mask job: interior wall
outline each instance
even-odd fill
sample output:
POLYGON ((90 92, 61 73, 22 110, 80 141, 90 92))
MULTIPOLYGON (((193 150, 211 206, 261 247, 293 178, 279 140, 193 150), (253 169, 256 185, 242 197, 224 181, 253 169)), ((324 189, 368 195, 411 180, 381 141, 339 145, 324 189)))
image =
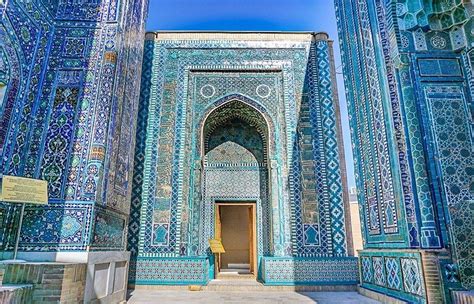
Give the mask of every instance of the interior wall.
POLYGON ((249 213, 249 206, 242 205, 230 206, 220 206, 221 218, 222 242, 226 252, 222 256, 222 268, 224 269, 229 268, 228 263, 239 263, 250 264, 250 259, 249 252, 250 248, 249 213))

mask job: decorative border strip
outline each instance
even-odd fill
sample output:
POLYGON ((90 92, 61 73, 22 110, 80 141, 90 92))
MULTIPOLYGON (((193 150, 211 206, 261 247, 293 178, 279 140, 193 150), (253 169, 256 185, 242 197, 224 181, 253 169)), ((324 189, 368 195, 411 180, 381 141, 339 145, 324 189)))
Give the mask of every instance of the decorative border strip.
POLYGON ((401 252, 383 251, 380 250, 370 251, 365 250, 360 253, 360 264, 361 286, 368 289, 390 295, 407 301, 418 303, 424 303, 426 300, 426 294, 421 256, 421 253, 416 251, 401 252))
POLYGON ((192 284, 207 285, 209 278, 209 261, 207 257, 193 257, 187 258, 183 257, 179 258, 153 258, 138 258, 130 261, 129 279, 129 283, 139 285, 187 285, 192 284))
POLYGON ((262 261, 263 273, 262 277, 265 285, 354 285, 359 283, 358 274, 358 267, 357 258, 352 257, 326 258, 300 258, 284 257, 280 258, 274 257, 263 257, 262 261))

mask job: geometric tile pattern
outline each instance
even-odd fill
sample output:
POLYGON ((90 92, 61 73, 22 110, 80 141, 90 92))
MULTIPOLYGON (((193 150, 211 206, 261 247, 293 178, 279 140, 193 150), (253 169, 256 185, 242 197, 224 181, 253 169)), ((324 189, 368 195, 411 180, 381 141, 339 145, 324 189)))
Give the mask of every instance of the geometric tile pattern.
POLYGON ((416 252, 401 252, 379 251, 363 250, 359 258, 361 266, 361 276, 362 286, 379 292, 384 292, 392 296, 398 297, 407 301, 416 303, 423 302, 426 296, 424 288, 424 283, 423 274, 421 268, 421 254, 416 252))
POLYGON ((383 286, 386 284, 385 269, 382 257, 372 257, 373 261, 374 279, 374 283, 378 285, 383 286))
POLYGON ((30 251, 55 251, 60 243, 62 250, 85 250, 90 241, 89 236, 91 231, 92 217, 92 206, 84 204, 51 204, 46 207, 38 206, 28 206, 25 211, 22 228, 22 233, 20 239, 19 250, 30 251))
POLYGON ((470 16, 468 7, 457 1, 450 0, 446 1, 435 1, 433 5, 416 5, 422 1, 415 0, 416 4, 406 2, 402 2, 397 5, 397 12, 401 19, 401 24, 407 32, 407 37, 410 41, 405 44, 406 48, 413 48, 419 51, 452 49, 457 50, 467 46, 473 37, 468 33, 470 16), (430 16, 429 18, 415 18, 421 15, 430 16))
POLYGON ((136 141, 134 157, 134 168, 132 190, 132 195, 128 231, 127 248, 131 253, 132 255, 136 255, 138 246, 140 231, 140 220, 142 192, 144 173, 145 145, 147 129, 148 105, 150 90, 150 79, 152 67, 153 45, 149 40, 145 42, 140 96, 141 100, 138 111, 137 126, 136 141))
MULTIPOLYGON (((336 2, 336 8, 339 18, 339 33, 342 49, 354 49, 354 59, 347 51, 343 55, 347 89, 346 91, 349 108, 352 137, 357 173, 357 185, 359 189, 359 201, 363 206, 365 230, 365 237, 368 247, 379 247, 386 243, 394 243, 403 244, 407 243, 405 230, 406 224, 405 217, 398 216, 405 211, 405 206, 400 206, 400 200, 396 200, 395 196, 404 197, 410 203, 410 198, 401 193, 401 189, 395 187, 394 174, 398 173, 400 169, 393 166, 395 162, 392 159, 394 150, 403 149, 401 145, 395 146, 395 138, 391 136, 395 127, 387 113, 400 113, 396 107, 394 111, 387 108, 389 104, 384 87, 384 80, 378 74, 379 62, 380 58, 374 45, 374 36, 371 18, 375 18, 368 8, 367 1, 361 0, 354 3, 342 0, 336 2), (348 37, 357 37, 356 41, 348 37), (356 52, 364 54, 359 56, 356 52)), ((398 138, 403 135, 398 132, 398 138)), ((399 119, 395 115, 394 120, 399 119)))
POLYGON ((401 289, 401 284, 402 282, 400 274, 400 268, 397 259, 393 258, 385 258, 385 264, 387 275, 387 286, 390 288, 398 290, 401 289))
POLYGON ((312 259, 306 258, 277 258, 265 257, 263 261, 263 270, 264 268, 263 280, 266 285, 309 284, 336 284, 341 285, 350 284, 354 284, 358 282, 358 270, 357 259, 352 257, 344 258, 316 258, 312 259))
POLYGON ((468 286, 474 285, 474 278, 472 271, 474 264, 474 237, 472 231, 474 224, 473 220, 474 216, 474 192, 472 188, 474 173, 474 156, 472 152, 474 145, 472 137, 472 130, 469 126, 472 121, 467 107, 468 103, 461 87, 438 86, 426 87, 427 100, 431 112, 436 143, 444 187, 445 201, 448 208, 450 220, 450 226, 456 250, 456 259, 460 267, 461 280, 468 286))
POLYGON ((460 281, 459 278, 459 271, 456 266, 455 264, 448 264, 444 265, 444 273, 446 277, 446 280, 451 283, 457 283, 460 281))
POLYGON ((346 250, 345 237, 345 229, 340 230, 334 227, 344 227, 343 205, 339 203, 331 206, 326 202, 342 202, 342 194, 341 177, 339 173, 339 157, 335 113, 332 95, 332 78, 328 43, 324 41, 319 41, 311 45, 308 66, 308 75, 305 84, 309 92, 307 101, 303 99, 300 110, 300 115, 297 138, 299 144, 294 146, 292 171, 296 177, 294 191, 294 199, 302 203, 295 205, 295 213, 303 216, 296 216, 297 236, 296 250, 301 257, 324 254, 345 255, 346 250), (330 216, 334 221, 330 224, 324 220, 330 216), (304 233, 298 232, 300 226, 304 233), (318 212, 309 212, 317 208, 318 212), (332 188, 327 191, 328 187, 332 188))
MULTIPOLYGON (((379 220, 373 219, 370 223, 377 221, 376 226, 369 226, 371 236, 383 233, 390 234, 395 234, 399 233, 397 210, 394 199, 392 172, 388 148, 389 144, 387 140, 387 122, 384 118, 384 106, 382 102, 382 92, 380 86, 380 82, 377 72, 376 55, 374 49, 368 9, 366 1, 357 1, 362 34, 361 46, 366 56, 363 57, 367 73, 365 80, 367 88, 366 102, 371 105, 367 111, 368 119, 373 125, 367 145, 372 145, 372 151, 368 153, 373 159, 373 166, 372 170, 377 174, 374 177, 374 187, 371 191, 375 197, 371 201, 377 200, 377 210, 381 217, 379 220)), ((372 209, 373 205, 367 208, 372 209)), ((371 217, 372 213, 368 215, 371 217)))
POLYGON ((401 264, 403 277, 404 287, 407 292, 419 295, 423 295, 423 288, 421 276, 421 270, 419 266, 418 261, 415 259, 401 258, 401 264))
POLYGON ((338 120, 335 112, 333 92, 333 79, 331 75, 331 71, 330 62, 331 58, 327 41, 318 41, 316 44, 316 49, 318 68, 319 101, 321 106, 322 126, 324 137, 324 148, 327 154, 325 158, 326 184, 329 189, 324 195, 328 196, 330 203, 330 212, 332 236, 332 245, 335 256, 345 256, 347 251, 346 244, 346 236, 344 226, 344 205, 340 203, 343 201, 342 178, 340 172, 340 158, 338 148, 339 141, 337 131, 337 126, 338 120))
MULTIPOLYGON (((393 128, 394 137, 392 140, 397 147, 396 151, 399 163, 397 168, 400 172, 400 176, 402 192, 404 203, 410 247, 414 247, 419 246, 420 238, 416 215, 413 187, 412 175, 409 169, 409 162, 406 141, 406 132, 403 124, 398 123, 394 123, 393 126, 388 125, 389 129, 393 128)), ((394 122, 398 122, 402 120, 402 110, 401 97, 397 86, 395 60, 391 57, 392 43, 390 33, 390 22, 384 18, 384 14, 391 12, 389 7, 386 9, 381 1, 375 1, 380 38, 386 71, 391 114, 394 122)))
POLYGON ((208 281, 209 261, 205 258, 138 258, 140 259, 131 261, 129 277, 130 284, 149 284, 153 285, 160 284, 184 285, 195 284, 206 284, 208 281))
POLYGON ((372 266, 372 262, 370 257, 362 257, 361 260, 362 265, 361 266, 362 270, 361 268, 363 282, 366 282, 371 283, 372 281, 373 275, 372 266))

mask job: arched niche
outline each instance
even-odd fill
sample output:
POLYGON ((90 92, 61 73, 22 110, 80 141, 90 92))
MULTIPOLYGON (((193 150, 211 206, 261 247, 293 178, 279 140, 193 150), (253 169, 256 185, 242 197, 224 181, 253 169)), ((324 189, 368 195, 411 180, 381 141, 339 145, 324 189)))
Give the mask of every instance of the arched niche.
POLYGON ((201 131, 201 158, 202 162, 201 193, 201 213, 200 217, 201 245, 199 250, 202 255, 207 251, 207 240, 214 236, 215 202, 255 202, 257 213, 256 219, 257 233, 257 254, 261 256, 270 253, 271 243, 271 209, 269 205, 269 177, 268 162, 269 156, 271 127, 264 113, 252 105, 242 100, 233 99, 212 109, 203 120, 201 131))
MULTIPOLYGON (((205 122, 203 131, 204 151, 204 159, 207 161, 218 162, 215 148, 221 152, 221 157, 225 157, 225 153, 224 146, 229 152, 236 152, 240 150, 242 159, 239 159, 235 153, 233 161, 236 165, 240 162, 243 163, 254 162, 263 166, 267 163, 268 135, 269 131, 264 116, 254 108, 238 100, 235 100, 221 106, 209 114, 205 122), (251 155, 243 153, 245 149, 251 155), (249 157, 248 160, 245 156, 249 157)), ((221 161, 231 161, 227 160, 221 159, 221 161)))

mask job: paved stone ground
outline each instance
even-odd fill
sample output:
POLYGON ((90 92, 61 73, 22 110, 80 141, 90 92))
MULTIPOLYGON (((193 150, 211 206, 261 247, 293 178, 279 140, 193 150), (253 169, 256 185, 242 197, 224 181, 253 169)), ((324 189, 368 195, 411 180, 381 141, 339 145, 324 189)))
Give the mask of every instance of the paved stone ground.
POLYGON ((320 304, 371 304, 381 303, 363 296, 355 292, 282 292, 276 291, 270 292, 256 291, 252 292, 232 291, 219 292, 213 291, 201 291, 173 290, 137 290, 130 291, 128 303, 134 304, 147 303, 147 304, 156 303, 164 304, 171 303, 201 304, 228 304, 249 303, 290 304, 290 303, 301 304, 317 303, 320 304))

